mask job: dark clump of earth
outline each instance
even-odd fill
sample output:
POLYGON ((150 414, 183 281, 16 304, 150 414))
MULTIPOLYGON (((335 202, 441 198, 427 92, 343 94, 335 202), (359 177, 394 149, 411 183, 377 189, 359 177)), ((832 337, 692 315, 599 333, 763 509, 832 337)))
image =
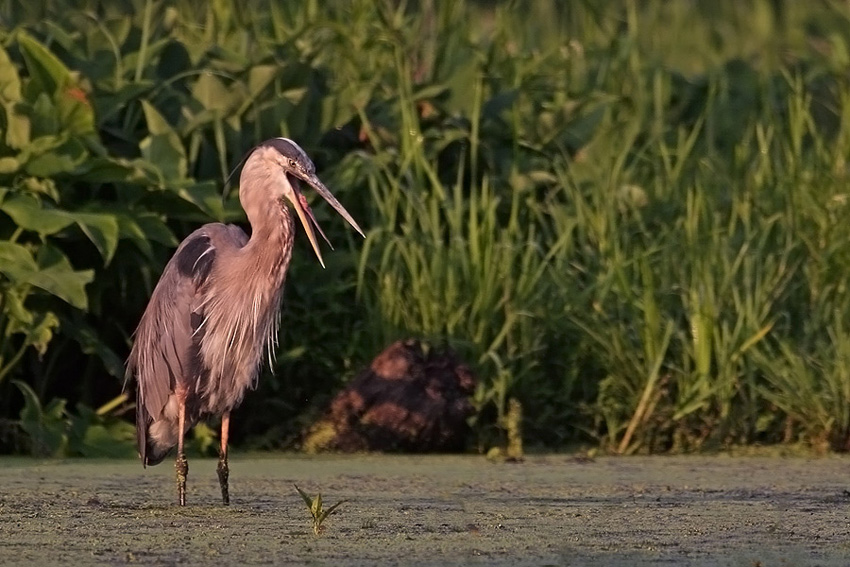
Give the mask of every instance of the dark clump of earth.
POLYGON ((382 352, 332 400, 324 415, 306 431, 303 437, 303 448, 308 452, 332 451, 343 452, 376 451, 425 452, 455 452, 464 450, 469 434, 467 419, 473 412, 470 396, 475 388, 476 380, 470 368, 449 348, 435 348, 417 340, 409 339, 393 343, 382 352))

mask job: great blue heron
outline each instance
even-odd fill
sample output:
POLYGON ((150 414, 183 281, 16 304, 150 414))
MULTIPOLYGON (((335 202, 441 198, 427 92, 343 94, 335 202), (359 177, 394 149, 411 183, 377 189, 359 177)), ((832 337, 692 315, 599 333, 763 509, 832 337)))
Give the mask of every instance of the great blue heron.
POLYGON ((253 230, 250 238, 237 226, 218 223, 206 224, 188 236, 168 262, 139 324, 127 366, 127 376, 137 379, 136 424, 139 453, 144 466, 159 464, 176 444, 178 453, 176 463, 179 504, 184 506, 188 465, 184 452, 184 435, 192 425, 207 416, 221 416, 220 456, 217 470, 224 504, 229 504, 228 432, 231 411, 240 403, 246 390, 256 383, 263 353, 276 345, 283 286, 292 251, 295 226, 292 210, 296 213, 320 262, 324 265, 313 227, 327 241, 299 187, 302 181, 312 187, 362 236, 362 230, 315 174, 315 165, 296 143, 283 137, 262 142, 249 153, 242 170, 239 191, 240 201, 253 230))

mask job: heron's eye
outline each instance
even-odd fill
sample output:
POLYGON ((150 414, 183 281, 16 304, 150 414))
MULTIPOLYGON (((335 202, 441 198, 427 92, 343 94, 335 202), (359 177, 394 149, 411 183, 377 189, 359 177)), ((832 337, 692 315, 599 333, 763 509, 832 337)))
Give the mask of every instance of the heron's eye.
POLYGON ((289 160, 289 165, 291 168, 295 168, 296 166, 296 161, 292 159, 289 160))

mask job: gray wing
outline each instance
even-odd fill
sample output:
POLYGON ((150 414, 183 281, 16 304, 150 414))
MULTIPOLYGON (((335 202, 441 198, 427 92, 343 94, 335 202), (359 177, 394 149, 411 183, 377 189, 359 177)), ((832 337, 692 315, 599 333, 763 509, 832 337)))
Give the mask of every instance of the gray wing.
POLYGON ((216 262, 217 248, 224 246, 243 247, 247 241, 247 235, 238 227, 216 223, 205 225, 191 234, 182 242, 164 270, 136 331, 134 344, 127 362, 127 378, 134 377, 137 383, 136 422, 138 447, 142 462, 146 463, 147 431, 150 423, 160 417, 171 395, 179 383, 188 383, 198 371, 197 347, 193 345, 195 331, 203 316, 195 312, 202 303, 203 290, 216 262))

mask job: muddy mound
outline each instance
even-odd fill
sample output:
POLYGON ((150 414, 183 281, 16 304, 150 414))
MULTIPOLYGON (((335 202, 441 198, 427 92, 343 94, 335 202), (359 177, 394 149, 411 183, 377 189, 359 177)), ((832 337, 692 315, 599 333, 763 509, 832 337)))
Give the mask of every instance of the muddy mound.
POLYGON ((330 451, 350 452, 363 451, 450 452, 464 450, 468 432, 467 419, 473 411, 469 398, 475 387, 475 378, 467 365, 463 364, 450 348, 436 349, 416 340, 406 340, 393 343, 374 359, 370 366, 349 383, 332 401, 322 418, 308 429, 303 437, 303 449, 309 452, 330 451))

